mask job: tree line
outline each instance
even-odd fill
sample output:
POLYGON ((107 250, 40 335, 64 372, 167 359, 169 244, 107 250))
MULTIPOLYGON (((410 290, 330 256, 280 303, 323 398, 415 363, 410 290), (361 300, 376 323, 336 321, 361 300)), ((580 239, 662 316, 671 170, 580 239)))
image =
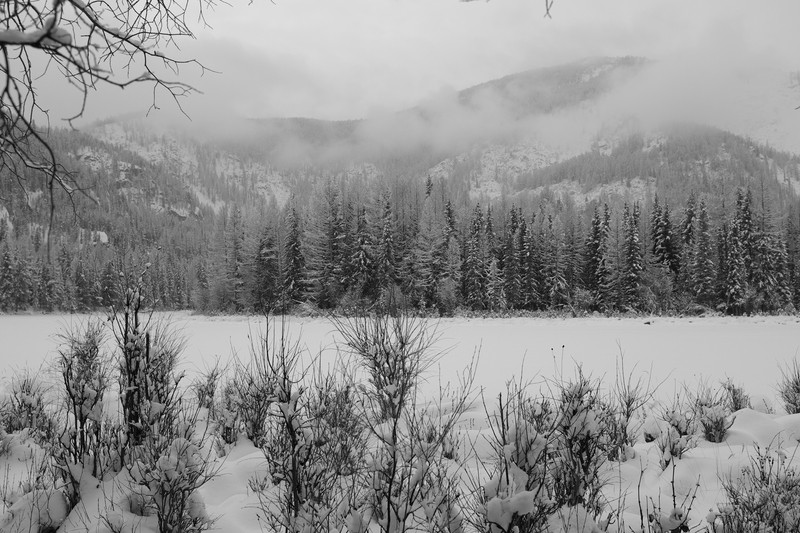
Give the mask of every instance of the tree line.
POLYGON ((784 218, 771 213, 764 201, 756 213, 751 189, 738 188, 733 206, 715 205, 707 195, 690 194, 684 205, 674 208, 658 195, 638 201, 598 201, 579 207, 572 200, 542 197, 538 204, 528 207, 466 203, 456 207, 444 187, 436 187, 429 178, 416 194, 386 188, 369 199, 348 189, 344 181, 328 180, 318 186, 306 205, 291 200, 283 209, 257 213, 245 212, 236 204, 219 212, 200 252, 189 256, 175 247, 123 248, 83 238, 74 243, 62 238, 49 261, 42 252, 41 238, 15 238, 0 223, 0 310, 86 311, 109 306, 119 301, 121 288, 134 269, 145 269, 145 291, 154 305, 169 309, 195 309, 202 312, 356 312, 379 308, 401 308, 427 314, 550 312, 566 313, 617 312, 685 313, 711 309, 726 313, 791 312, 800 304, 800 216, 794 206, 784 218))

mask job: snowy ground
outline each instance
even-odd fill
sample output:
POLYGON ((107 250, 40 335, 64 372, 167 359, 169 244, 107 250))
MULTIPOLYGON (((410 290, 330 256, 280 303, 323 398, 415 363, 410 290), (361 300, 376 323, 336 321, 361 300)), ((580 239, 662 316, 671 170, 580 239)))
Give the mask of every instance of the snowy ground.
MULTIPOLYGON (((475 353, 479 353, 477 385, 485 388, 488 397, 494 397, 513 376, 534 379, 538 376, 552 377, 562 369, 571 374, 574 361, 583 365, 585 372, 594 377, 613 377, 616 361, 623 352, 627 370, 637 364, 637 371, 649 372, 652 367, 654 382, 665 381, 661 391, 669 395, 682 384, 691 385, 704 377, 714 383, 727 377, 740 384, 754 397, 774 398, 781 367, 800 354, 800 317, 627 318, 619 319, 590 317, 574 319, 478 319, 452 318, 433 321, 440 333, 436 348, 443 353, 439 366, 443 382, 453 379, 475 353)), ((224 363, 235 352, 242 356, 248 355, 252 335, 258 335, 264 319, 257 317, 202 317, 184 313, 169 314, 173 323, 186 339, 185 370, 190 373, 213 363, 218 356, 224 363)), ((59 331, 87 318, 83 315, 58 315, 36 316, 0 316, 0 380, 19 368, 46 366, 57 352, 59 331)), ((337 336, 333 325, 325 318, 288 318, 287 325, 289 336, 296 338, 313 354, 319 353, 324 362, 335 361, 337 336)), ((439 380, 433 378, 428 390, 436 390, 439 380)))
MULTIPOLYGON (((586 374, 611 380, 621 351, 624 355, 627 369, 653 373, 653 383, 664 381, 659 394, 666 400, 685 385, 691 387, 704 377, 713 386, 726 377, 742 385, 752 398, 771 401, 779 410, 775 416, 752 410, 739 411, 724 443, 712 444, 702 440, 679 461, 675 471, 659 467, 660 455, 654 443, 637 443, 633 457, 624 463, 609 463, 604 474, 608 481, 605 496, 624 510, 628 525, 638 526, 637 490, 643 498, 661 499, 668 514, 673 485, 680 499, 700 483, 689 523, 704 532, 704 516, 724 500, 720 479, 737 474, 757 446, 779 445, 793 458, 800 439, 800 415, 782 415, 774 393, 782 368, 800 352, 800 319, 795 317, 715 318, 694 319, 662 318, 502 319, 445 319, 437 322, 440 338, 436 347, 444 351, 439 366, 442 381, 453 380, 477 351, 479 355, 476 385, 485 389, 489 403, 512 377, 535 380, 537 376, 573 375, 574 361, 583 365, 586 374)), ((248 441, 240 441, 220 463, 219 475, 200 490, 209 515, 218 517, 213 531, 254 533, 261 530, 256 513, 258 498, 248 487, 249 478, 267 473, 263 454, 248 441)), ((13 371, 26 367, 49 369, 58 346, 57 332, 87 317, 68 316, 0 316, 0 383, 6 384, 13 371)), ((259 331, 261 321, 254 317, 196 317, 184 312, 170 316, 187 340, 185 368, 189 373, 211 365, 218 356, 225 362, 234 351, 246 356, 251 342, 249 336, 259 331)), ((318 353, 324 362, 335 361, 337 336, 331 323, 324 319, 291 318, 287 324, 291 336, 298 337, 311 353, 318 353)), ((74 513, 58 531, 109 531, 98 518, 113 501, 107 496, 115 490, 110 481, 85 490, 83 513, 74 513)), ((12 487, 24 479, 40 451, 22 436, 14 436, 5 455, 0 454, 0 486, 12 487)), ((481 408, 477 405, 467 414, 465 436, 471 438, 479 460, 489 460, 481 408)), ((155 532, 153 519, 123 513, 112 517, 124 521, 123 531, 155 532)), ((439 379, 434 376, 423 386, 423 395, 437 391, 439 379)), ((58 512, 58 501, 44 503, 58 512)), ((0 531, 18 531, 3 528, 3 519, 0 515, 0 531)))

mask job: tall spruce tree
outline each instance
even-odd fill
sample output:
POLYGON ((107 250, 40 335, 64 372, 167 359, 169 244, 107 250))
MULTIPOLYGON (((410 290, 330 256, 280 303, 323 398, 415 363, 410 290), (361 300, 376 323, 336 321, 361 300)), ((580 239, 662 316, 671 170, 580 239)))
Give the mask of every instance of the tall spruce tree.
POLYGON ((635 310, 640 307, 640 293, 644 268, 644 261, 639 234, 640 207, 638 203, 634 203, 631 210, 626 202, 623 211, 623 224, 624 232, 622 284, 621 293, 623 308, 631 308, 635 310))
POLYGON ((302 248, 300 222, 296 208, 293 204, 287 211, 284 222, 285 234, 283 245, 283 266, 281 274, 281 306, 284 311, 289 307, 300 301, 305 292, 305 260, 302 248))
POLYGON ((697 223, 694 235, 694 241, 690 271, 691 290, 696 302, 702 305, 709 306, 713 305, 715 298, 715 283, 716 275, 713 254, 712 241, 707 209, 705 200, 701 198, 697 210, 697 223))

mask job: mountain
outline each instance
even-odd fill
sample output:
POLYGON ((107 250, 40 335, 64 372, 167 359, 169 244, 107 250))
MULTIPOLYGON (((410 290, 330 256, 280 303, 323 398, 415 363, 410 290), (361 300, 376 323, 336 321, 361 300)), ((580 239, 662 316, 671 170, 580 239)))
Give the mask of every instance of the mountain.
POLYGON ((349 121, 328 121, 305 118, 239 120, 191 129, 129 118, 104 120, 80 132, 57 130, 50 135, 55 151, 86 187, 86 194, 56 194, 54 219, 50 223, 50 200, 38 176, 29 176, 26 195, 11 179, 0 179, 0 243, 41 255, 64 253, 62 277, 74 276, 78 260, 93 264, 96 270, 110 262, 152 257, 181 267, 185 286, 181 305, 188 305, 190 288, 201 281, 197 269, 207 261, 227 265, 231 232, 242 236, 242 246, 252 251, 265 227, 282 227, 287 205, 299 209, 302 227, 310 226, 321 208, 318 202, 335 188, 336 209, 365 210, 370 224, 381 218, 388 194, 397 228, 413 228, 406 239, 414 240, 424 200, 435 190, 442 210, 446 199, 463 238, 475 204, 493 205, 501 229, 516 206, 530 213, 549 211, 555 219, 577 211, 585 229, 593 207, 605 202, 618 211, 624 203, 638 202, 648 207, 656 195, 676 208, 685 204, 691 193, 708 199, 709 211, 722 221, 736 202, 738 187, 749 188, 772 224, 782 225, 797 206, 800 192, 800 158, 776 147, 792 146, 794 109, 787 106, 793 77, 762 73, 754 83, 743 81, 734 93, 748 94, 754 85, 782 87, 735 113, 695 113, 699 104, 664 80, 664 70, 657 63, 639 58, 596 58, 561 66, 519 73, 460 91, 442 92, 415 107, 395 113, 349 121), (760 126, 754 107, 769 109, 760 126), (685 120, 688 115, 708 119, 704 124, 685 120))

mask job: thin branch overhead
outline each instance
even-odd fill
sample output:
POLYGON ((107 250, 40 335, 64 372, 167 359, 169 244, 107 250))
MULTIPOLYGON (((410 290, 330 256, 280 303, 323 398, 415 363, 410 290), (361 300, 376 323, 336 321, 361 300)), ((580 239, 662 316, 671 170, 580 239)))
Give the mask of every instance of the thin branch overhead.
POLYGON ((205 70, 197 61, 171 55, 180 39, 194 37, 188 20, 197 16, 201 24, 205 24, 204 13, 216 4, 214 0, 6 0, 0 6, 0 71, 3 75, 0 99, 0 179, 14 179, 26 190, 26 180, 33 174, 44 174, 52 206, 55 190, 63 190, 69 198, 81 190, 75 177, 61 165, 48 141, 49 111, 39 99, 40 88, 57 76, 62 79, 64 89, 77 90, 79 98, 76 110, 67 120, 70 125, 84 114, 90 91, 104 85, 122 88, 143 83, 153 87, 152 109, 158 108, 157 96, 164 94, 181 108, 180 99, 194 92, 194 88, 178 79, 180 67, 191 64, 205 70))

